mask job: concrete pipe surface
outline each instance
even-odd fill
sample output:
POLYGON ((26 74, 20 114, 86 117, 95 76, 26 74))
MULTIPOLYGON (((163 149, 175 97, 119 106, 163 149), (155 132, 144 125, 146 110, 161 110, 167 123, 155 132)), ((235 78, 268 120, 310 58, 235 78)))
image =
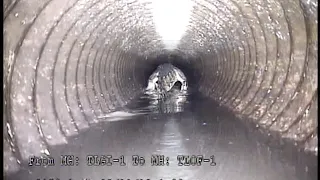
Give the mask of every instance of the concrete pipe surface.
POLYGON ((198 179, 202 180, 223 179, 291 179, 317 179, 318 133, 317 115, 318 105, 318 53, 317 18, 318 0, 195 0, 191 1, 131 0, 4 0, 4 143, 4 172, 8 179, 33 179, 42 178, 79 179, 83 178, 94 179, 122 178, 127 179, 198 179), (144 107, 141 94, 146 86, 148 78, 159 64, 170 62, 183 71, 192 90, 185 106, 177 112, 166 109, 158 113, 151 110, 137 113, 131 109, 144 107), (88 166, 88 155, 109 155, 119 158, 123 154, 127 161, 128 166, 88 166), (210 157, 214 156, 217 165, 211 166, 203 162, 201 166, 179 166, 178 155, 202 155, 212 163, 210 157), (28 166, 29 157, 50 157, 55 159, 55 166, 28 166), (162 154, 171 160, 169 166, 150 166, 151 154, 162 154), (145 165, 132 166, 132 155, 145 156, 145 165), (61 165, 61 155, 74 155, 73 164, 61 165), (125 121, 110 118, 115 114, 127 117, 125 121), (180 35, 175 34, 175 30, 181 30, 180 35), (167 18, 160 24, 161 17, 167 18))

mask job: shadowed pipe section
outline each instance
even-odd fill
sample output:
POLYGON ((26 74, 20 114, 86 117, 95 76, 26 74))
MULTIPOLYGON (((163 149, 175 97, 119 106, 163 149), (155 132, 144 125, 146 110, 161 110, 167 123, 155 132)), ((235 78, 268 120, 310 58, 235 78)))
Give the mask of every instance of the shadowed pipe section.
MULTIPOLYGON (((5 103, 4 116, 4 157, 5 173, 18 170, 20 162, 32 155, 48 154, 47 146, 67 143, 66 137, 77 134, 82 130, 86 129, 93 123, 99 122, 97 117, 122 107, 141 92, 149 75, 160 61, 158 55, 167 56, 169 52, 166 52, 155 30, 148 2, 141 1, 91 0, 11 0, 4 0, 4 79, 5 103)), ((229 108, 244 119, 248 119, 269 133, 274 132, 284 138, 292 140, 300 147, 317 154, 317 99, 317 57, 317 1, 253 0, 244 1, 236 0, 225 1, 196 0, 189 27, 173 55, 181 58, 171 58, 173 64, 184 71, 190 83, 201 92, 229 108)))
POLYGON ((182 83, 179 81, 178 81, 173 85, 172 89, 181 90, 182 86, 182 83))

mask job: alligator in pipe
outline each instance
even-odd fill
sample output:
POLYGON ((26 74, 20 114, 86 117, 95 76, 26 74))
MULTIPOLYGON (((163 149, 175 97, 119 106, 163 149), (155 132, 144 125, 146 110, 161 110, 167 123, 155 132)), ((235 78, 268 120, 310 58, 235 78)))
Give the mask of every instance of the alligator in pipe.
POLYGON ((185 76, 181 70, 169 63, 166 63, 159 66, 158 67, 149 78, 147 89, 146 87, 147 92, 157 93, 163 95, 165 95, 172 91, 185 92, 187 91, 187 80, 185 76))

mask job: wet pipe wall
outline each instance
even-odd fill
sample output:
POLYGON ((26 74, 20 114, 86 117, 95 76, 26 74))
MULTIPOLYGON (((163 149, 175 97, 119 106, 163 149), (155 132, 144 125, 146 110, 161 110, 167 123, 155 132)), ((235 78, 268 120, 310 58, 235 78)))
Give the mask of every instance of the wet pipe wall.
POLYGON ((186 74, 198 74, 192 78, 200 92, 230 109, 242 119, 253 122, 267 133, 274 132, 283 138, 295 142, 297 146, 317 155, 317 126, 318 92, 317 85, 318 61, 317 10, 318 2, 314 0, 229 0, 195 0, 188 29, 174 52, 166 51, 160 37, 156 33, 148 1, 110 0, 4 0, 4 7, 4 121, 4 160, 5 172, 12 172, 19 169, 19 163, 32 155, 46 154, 48 145, 67 143, 66 137, 74 135, 98 121, 96 117, 114 110, 127 104, 132 98, 140 93, 148 77, 158 60, 157 56, 172 53, 180 57, 175 61, 186 74))

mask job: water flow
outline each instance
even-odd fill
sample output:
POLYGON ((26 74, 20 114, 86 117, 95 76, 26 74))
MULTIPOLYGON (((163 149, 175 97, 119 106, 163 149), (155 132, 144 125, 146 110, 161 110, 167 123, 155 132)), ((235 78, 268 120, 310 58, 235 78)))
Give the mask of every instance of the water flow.
MULTIPOLYGON (((55 165, 46 167, 42 166, 29 166, 25 165, 21 171, 7 178, 9 180, 31 180, 48 178, 61 179, 88 179, 92 180, 113 179, 137 180, 135 179, 166 180, 179 179, 186 180, 190 179, 211 180, 215 179, 226 180, 234 179, 243 180, 317 180, 317 164, 316 159, 301 152, 296 152, 293 147, 275 145, 268 139, 263 138, 253 127, 249 128, 233 116, 230 112, 204 97, 190 93, 182 103, 176 103, 174 97, 170 103, 165 100, 149 94, 144 94, 130 104, 130 113, 116 113, 112 116, 101 118, 101 123, 93 126, 87 131, 68 139, 68 144, 50 147, 51 157, 55 158, 55 165), (61 158, 72 154, 74 164, 61 165, 61 158), (155 163, 154 158, 161 158, 163 163, 155 163), (96 160, 88 159, 94 155, 98 158, 96 160), (198 157, 198 159, 190 161, 190 157, 198 157), (120 159, 120 162, 110 161, 113 159, 120 159), (122 116, 127 118, 115 118, 115 116, 122 116), (137 114, 129 117, 128 114, 137 114)), ((173 95, 179 96, 179 92, 173 95)))

